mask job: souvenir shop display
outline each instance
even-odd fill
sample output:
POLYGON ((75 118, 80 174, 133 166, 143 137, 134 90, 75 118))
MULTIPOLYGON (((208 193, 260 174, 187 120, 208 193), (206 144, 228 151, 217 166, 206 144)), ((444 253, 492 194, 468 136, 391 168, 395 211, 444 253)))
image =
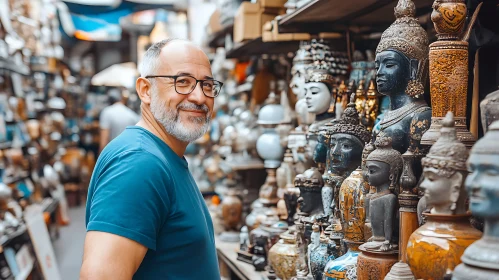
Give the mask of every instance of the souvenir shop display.
MULTIPOLYGON (((471 6, 463 0, 435 1, 433 5, 411 0, 399 0, 381 9, 372 9, 373 14, 385 13, 375 26, 364 26, 366 34, 352 27, 329 41, 326 31, 337 30, 346 18, 360 25, 366 18, 357 17, 362 11, 344 15, 328 20, 316 13, 323 7, 333 8, 324 1, 282 1, 283 13, 272 22, 272 31, 288 38, 308 32, 310 39, 264 41, 262 47, 271 47, 262 53, 245 48, 244 40, 232 54, 242 62, 251 57, 252 68, 239 86, 254 83, 253 76, 269 82, 251 90, 249 114, 256 118, 260 129, 252 136, 243 133, 240 140, 235 128, 226 128, 228 139, 244 142, 258 135, 255 147, 267 173, 264 185, 255 185, 259 192, 240 232, 238 258, 269 279, 318 280, 353 279, 497 279, 495 218, 493 179, 494 175, 498 112, 497 87, 473 84, 481 78, 487 79, 469 64, 477 47, 475 28, 483 14, 482 4, 471 6), (479 219, 484 221, 483 234, 477 225, 479 219), (294 52, 283 47, 294 42, 294 52), (393 7, 392 17, 385 16, 393 7), (474 79, 468 79, 468 74, 475 74, 474 79)), ((261 8, 278 2, 258 0, 261 8)), ((229 195, 227 204, 233 203, 233 197, 229 195)), ((258 41, 246 41, 250 47, 258 41)), ((242 116, 235 109, 232 116, 242 116)), ((228 126, 237 127, 237 120, 228 126)))

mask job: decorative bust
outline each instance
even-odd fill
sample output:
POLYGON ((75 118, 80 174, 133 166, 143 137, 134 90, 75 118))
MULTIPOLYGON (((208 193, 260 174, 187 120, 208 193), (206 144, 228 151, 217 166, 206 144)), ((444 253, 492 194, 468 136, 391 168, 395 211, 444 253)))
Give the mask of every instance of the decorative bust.
POLYGON ((391 191, 398 189, 398 183, 402 168, 403 163, 401 154, 392 148, 391 137, 379 136, 375 143, 376 150, 369 154, 366 162, 368 183, 376 188, 376 193, 371 196, 369 209, 373 235, 368 241, 360 247, 362 250, 383 252, 392 251, 397 248, 398 237, 394 232, 398 227, 398 222, 396 219, 397 196, 391 191))
POLYGON ((470 209, 473 215, 484 218, 485 222, 484 234, 481 239, 470 245, 465 251, 462 257, 463 264, 457 266, 453 274, 453 280, 475 279, 478 280, 499 280, 499 186, 497 183, 499 179, 499 135, 499 120, 490 125, 489 130, 472 148, 468 162, 468 167, 471 172, 467 178, 465 183, 470 199, 470 209))
POLYGON ((330 138, 329 143, 330 149, 329 153, 330 161, 329 169, 330 168, 347 176, 361 164, 362 153, 365 143, 369 142, 371 137, 369 131, 364 126, 360 124, 358 111, 355 108, 355 94, 352 94, 350 101, 340 120, 334 120, 329 128, 330 138))
POLYGON ((442 123, 442 127, 440 131, 440 137, 431 148, 427 156, 422 159, 424 181, 419 186, 425 190, 425 195, 426 203, 431 207, 431 214, 445 214, 449 215, 456 214, 465 214, 467 209, 465 204, 466 196, 464 186, 464 181, 467 175, 466 159, 468 158, 468 152, 464 144, 457 139, 453 113, 449 111, 442 123))
POLYGON ((307 105, 305 99, 305 85, 306 77, 308 69, 312 66, 313 62, 312 55, 310 51, 311 47, 308 42, 303 41, 300 43, 300 47, 295 56, 293 60, 293 65, 291 70, 292 78, 291 77, 290 87, 292 91, 297 97, 297 101, 295 105, 295 111, 297 112, 297 116, 299 125, 303 127, 311 124, 315 119, 315 115, 308 112, 307 105))
POLYGON ((308 110, 308 112, 316 115, 316 121, 312 126, 319 127, 334 117, 334 114, 328 112, 331 104, 333 87, 335 82, 334 78, 330 72, 331 64, 330 58, 331 54, 328 46, 321 41, 319 42, 312 40, 312 51, 314 62, 313 66, 309 69, 305 85, 305 98, 308 110))
POLYGON ((322 175, 317 168, 313 167, 304 172, 303 177, 300 177, 300 181, 296 180, 294 181, 298 183, 302 181, 304 182, 298 186, 300 190, 300 197, 298 198, 299 208, 301 212, 308 214, 310 221, 313 221, 315 216, 316 217, 320 216, 324 214, 323 209, 321 195, 321 188, 323 187, 324 183, 322 175))
POLYGON ((396 21, 383 33, 380 42, 377 47, 375 61, 377 72, 376 76, 377 90, 390 98, 390 110, 386 112, 380 123, 380 130, 392 138, 393 148, 401 153, 406 152, 409 148, 415 154, 425 154, 420 144, 421 135, 430 127, 431 110, 422 97, 424 93, 424 86, 427 75, 427 67, 429 47, 428 37, 425 30, 420 26, 415 16, 415 4, 410 0, 399 0, 395 10, 396 21))

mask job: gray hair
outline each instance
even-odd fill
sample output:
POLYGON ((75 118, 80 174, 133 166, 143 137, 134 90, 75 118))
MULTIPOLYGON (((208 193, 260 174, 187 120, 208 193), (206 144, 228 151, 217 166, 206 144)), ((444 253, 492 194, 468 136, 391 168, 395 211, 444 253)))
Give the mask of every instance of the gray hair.
POLYGON ((145 77, 150 75, 154 75, 159 65, 159 57, 162 49, 169 43, 173 41, 180 40, 182 39, 172 38, 168 38, 155 43, 151 45, 145 53, 138 67, 139 72, 141 77, 145 77))

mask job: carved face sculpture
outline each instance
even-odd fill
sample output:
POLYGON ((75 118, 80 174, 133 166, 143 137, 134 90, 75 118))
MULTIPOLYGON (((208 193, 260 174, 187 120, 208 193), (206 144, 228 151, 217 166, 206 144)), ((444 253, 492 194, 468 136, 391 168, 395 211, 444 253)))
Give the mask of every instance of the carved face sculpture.
POLYGON ((420 185, 425 191, 425 197, 428 204, 434 207, 439 208, 450 206, 452 203, 456 203, 459 199, 461 187, 463 180, 463 176, 460 172, 456 172, 449 177, 439 174, 439 170, 435 168, 431 167, 425 167, 423 171, 424 180, 420 185))
POLYGON ((381 94, 390 96, 390 95, 406 91, 405 90, 408 82, 410 78, 409 61, 404 55, 396 51, 390 50, 380 52, 376 56, 375 62, 376 68, 376 77, 377 89, 381 94))
POLYGON ((473 214, 485 218, 499 218, 499 186, 497 182, 499 181, 499 156, 496 149, 496 153, 487 155, 482 153, 478 154, 471 153, 468 161, 468 165, 471 173, 467 178, 465 182, 466 189, 468 192, 470 199, 470 208, 473 214))
POLYGON ((310 82, 305 84, 305 97, 307 105, 308 112, 316 114, 321 114, 325 113, 329 109, 331 100, 331 94, 326 84, 318 82, 310 82))
POLYGON ((360 166, 363 148, 363 146, 360 141, 354 136, 347 134, 340 133, 336 134, 333 134, 330 139, 330 160, 331 168, 342 172, 355 170, 359 166, 360 166))
POLYGON ((390 171, 390 165, 384 162, 376 161, 367 161, 366 164, 367 171, 365 174, 365 176, 369 184, 375 187, 380 186, 384 184, 388 184, 390 181, 389 175, 390 171))

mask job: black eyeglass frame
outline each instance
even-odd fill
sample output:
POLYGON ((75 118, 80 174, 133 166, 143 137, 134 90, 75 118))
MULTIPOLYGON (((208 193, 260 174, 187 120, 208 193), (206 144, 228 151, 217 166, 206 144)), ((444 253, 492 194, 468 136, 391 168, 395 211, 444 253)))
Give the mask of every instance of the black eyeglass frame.
POLYGON ((218 96, 219 95, 223 85, 223 83, 219 81, 212 79, 207 79, 199 80, 194 77, 190 75, 148 75, 150 76, 145 76, 146 79, 153 78, 169 78, 174 79, 174 85, 175 91, 179 94, 186 95, 192 93, 197 86, 198 83, 201 82, 210 81, 214 82, 219 83, 220 87, 220 89, 216 95, 212 96, 207 95, 204 91, 203 87, 201 85, 201 89, 203 93, 206 97, 214 98, 218 96), (187 93, 182 93, 178 92, 176 85, 176 82, 179 77, 188 77, 193 78, 196 82, 195 86, 187 93))

